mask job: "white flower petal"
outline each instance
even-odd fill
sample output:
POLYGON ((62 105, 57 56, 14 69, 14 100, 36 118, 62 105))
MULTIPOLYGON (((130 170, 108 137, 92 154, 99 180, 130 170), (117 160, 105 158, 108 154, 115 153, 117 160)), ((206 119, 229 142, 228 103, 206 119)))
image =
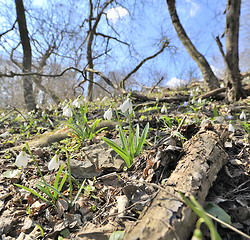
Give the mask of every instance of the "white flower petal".
POLYGON ((131 114, 133 110, 132 107, 132 101, 128 98, 121 106, 120 108, 123 113, 124 113, 128 110, 129 110, 129 114, 131 114))
POLYGON ((246 115, 244 111, 242 111, 240 115, 240 119, 242 120, 242 119, 246 120, 246 115))
POLYGON ((111 120, 112 116, 112 110, 110 107, 104 114, 104 119, 111 120))
POLYGON ((201 104, 202 100, 201 102, 201 98, 199 98, 197 102, 199 104, 201 104))
POLYGON ((68 105, 64 107, 63 110, 63 116, 67 117, 71 117, 73 114, 73 113, 69 105, 68 105))
POLYGON ((54 169, 57 170, 59 167, 59 156, 60 155, 56 154, 55 155, 51 160, 48 165, 48 168, 50 171, 54 169))
POLYGON ((20 168, 21 167, 26 167, 28 163, 28 156, 25 151, 21 151, 17 157, 15 163, 16 166, 20 168))
POLYGON ((234 134, 235 130, 232 124, 229 124, 228 129, 229 132, 233 132, 234 134))
POLYGON ((167 111, 167 109, 165 105, 163 105, 161 109, 161 113, 166 113, 167 111))

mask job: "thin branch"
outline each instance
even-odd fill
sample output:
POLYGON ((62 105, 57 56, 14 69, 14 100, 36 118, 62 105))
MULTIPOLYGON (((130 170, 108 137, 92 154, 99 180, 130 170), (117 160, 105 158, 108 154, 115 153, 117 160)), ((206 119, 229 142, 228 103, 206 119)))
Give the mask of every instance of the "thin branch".
POLYGON ((121 80, 122 84, 123 87, 125 82, 132 74, 133 74, 147 61, 153 58, 154 58, 162 52, 163 52, 165 48, 169 45, 169 43, 167 40, 164 44, 163 42, 161 49, 156 53, 155 54, 144 59, 126 76, 121 80))
POLYGON ((13 27, 4 32, 0 34, 0 38, 4 35, 12 31, 13 29, 14 31, 15 25, 17 22, 17 20, 15 20, 14 24, 11 26, 13 27))
POLYGON ((131 46, 129 44, 116 38, 116 37, 109 36, 102 33, 96 33, 96 35, 99 35, 105 38, 108 38, 108 40, 111 39, 115 40, 115 41, 119 42, 128 46, 131 46))
POLYGON ((215 39, 216 42, 218 46, 220 52, 222 56, 225 63, 227 62, 226 59, 222 44, 218 35, 215 39))

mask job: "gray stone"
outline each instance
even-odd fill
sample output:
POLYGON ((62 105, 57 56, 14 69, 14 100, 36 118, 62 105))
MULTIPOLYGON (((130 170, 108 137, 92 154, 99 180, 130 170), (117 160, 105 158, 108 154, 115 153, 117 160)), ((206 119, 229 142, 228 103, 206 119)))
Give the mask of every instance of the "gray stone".
MULTIPOLYGON (((73 159, 70 160, 71 170, 72 175, 77 178, 82 179, 95 177, 99 176, 104 173, 114 171, 120 171, 125 166, 122 158, 113 150, 105 143, 101 141, 101 143, 89 146, 82 149, 82 161, 77 160, 73 159)), ((120 145, 120 140, 115 138, 115 142, 120 145)))

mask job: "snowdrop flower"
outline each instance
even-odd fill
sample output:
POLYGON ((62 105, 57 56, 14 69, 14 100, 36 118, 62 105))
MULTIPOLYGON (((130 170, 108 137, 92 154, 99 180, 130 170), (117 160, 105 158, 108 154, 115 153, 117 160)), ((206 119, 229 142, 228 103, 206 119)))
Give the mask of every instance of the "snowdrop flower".
POLYGON ((183 105, 184 107, 188 106, 188 102, 186 101, 184 101, 183 105))
POLYGON ((224 88, 225 87, 224 83, 221 83, 220 86, 220 88, 224 88))
POLYGON ((104 119, 111 120, 112 116, 112 110, 110 107, 104 114, 104 119))
POLYGON ((198 92, 200 91, 199 87, 197 87, 195 91, 198 92))
POLYGON ((26 151, 25 147, 24 147, 17 157, 15 163, 15 164, 18 168, 25 167, 27 166, 28 162, 28 154, 27 156, 26 151))
POLYGON ((201 104, 202 100, 201 102, 201 98, 199 98, 197 102, 199 104, 201 104))
POLYGON ((80 108, 83 104, 83 98, 82 100, 81 96, 80 96, 72 102, 72 105, 77 108, 80 108))
POLYGON ((194 96, 194 92, 192 90, 190 93, 190 97, 193 97, 194 96))
POLYGON ((195 99, 193 98, 192 97, 191 103, 194 104, 195 103, 195 99))
POLYGON ((167 113, 167 109, 165 105, 166 104, 164 104, 161 109, 161 113, 167 113))
POLYGON ((50 171, 54 169, 57 170, 59 167, 59 155, 58 150, 55 155, 51 160, 48 165, 48 170, 50 170, 50 171))
POLYGON ((242 119, 246 120, 246 115, 244 111, 242 111, 239 118, 242 120, 242 119))
POLYGON ((233 132, 234 134, 235 130, 232 124, 230 123, 228 127, 229 132, 233 132))
POLYGON ((129 114, 131 114, 133 110, 132 107, 132 101, 128 98, 121 106, 120 108, 123 113, 124 113, 128 110, 129 110, 129 114))
POLYGON ((67 117, 71 117, 73 114, 73 113, 69 105, 66 105, 63 109, 63 116, 67 117))

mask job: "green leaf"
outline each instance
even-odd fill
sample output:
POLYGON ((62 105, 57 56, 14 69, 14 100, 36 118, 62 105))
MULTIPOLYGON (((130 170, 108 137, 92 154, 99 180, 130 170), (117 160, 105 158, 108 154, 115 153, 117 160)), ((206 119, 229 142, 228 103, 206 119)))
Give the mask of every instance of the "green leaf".
POLYGON ((54 201, 52 202, 56 202, 56 197, 55 199, 53 195, 48 188, 46 188, 39 184, 36 184, 36 186, 39 190, 45 194, 52 200, 54 201))
POLYGON ((19 184, 13 184, 16 186, 24 189, 36 196, 45 201, 53 205, 54 204, 42 196, 38 193, 31 189, 19 184))
POLYGON ((102 137, 102 138, 105 142, 108 145, 118 154, 122 157, 125 162, 128 168, 131 164, 130 155, 118 145, 116 143, 109 139, 105 137, 102 137))
POLYGON ((70 207, 70 204, 68 200, 65 196, 52 186, 47 183, 42 182, 38 181, 37 182, 39 183, 46 186, 47 187, 56 192, 57 192, 57 194, 61 196, 68 204, 70 207))
POLYGON ((137 124, 136 127, 135 142, 135 150, 137 148, 139 141, 140 138, 139 133, 139 124, 137 124))
POLYGON ((58 189, 58 185, 61 173, 65 165, 66 164, 62 164, 57 173, 56 176, 54 184, 54 188, 58 189))
POLYGON ((213 110, 214 116, 214 117, 218 117, 219 115, 217 108, 217 106, 215 105, 213 110))
POLYGON ((40 230, 42 238, 43 236, 44 238, 44 232, 42 228, 42 227, 37 224, 34 225, 40 230))
POLYGON ((173 134, 174 135, 180 138, 180 139, 187 140, 182 134, 177 131, 174 131, 173 134))
MULTIPOLYGON (((206 212, 219 219, 224 222, 228 224, 229 224, 233 223, 231 221, 231 217, 221 208, 217 205, 213 203, 207 203, 207 204, 204 209, 206 210, 206 212)), ((226 228, 228 228, 224 225, 221 226, 226 228)))
POLYGON ((126 140, 124 132, 121 125, 120 124, 118 128, 119 130, 119 134, 122 146, 122 149, 127 153, 128 153, 128 149, 126 140))
POLYGON ((131 129, 130 128, 128 141, 129 149, 129 154, 132 160, 134 159, 135 148, 134 137, 133 130, 131 129))
POLYGON ((126 231, 116 231, 114 232, 110 235, 109 240, 122 240, 124 236, 125 232, 126 231))
POLYGON ((73 202, 71 203, 72 207, 71 205, 72 208, 75 204, 75 203, 77 200, 85 184, 86 180, 86 178, 81 185, 81 186, 78 191, 75 197, 73 202))
POLYGON ((135 151, 135 155, 134 155, 135 157, 138 156, 143 146, 143 144, 144 144, 148 133, 149 127, 149 123, 147 123, 143 131, 138 144, 135 151))

